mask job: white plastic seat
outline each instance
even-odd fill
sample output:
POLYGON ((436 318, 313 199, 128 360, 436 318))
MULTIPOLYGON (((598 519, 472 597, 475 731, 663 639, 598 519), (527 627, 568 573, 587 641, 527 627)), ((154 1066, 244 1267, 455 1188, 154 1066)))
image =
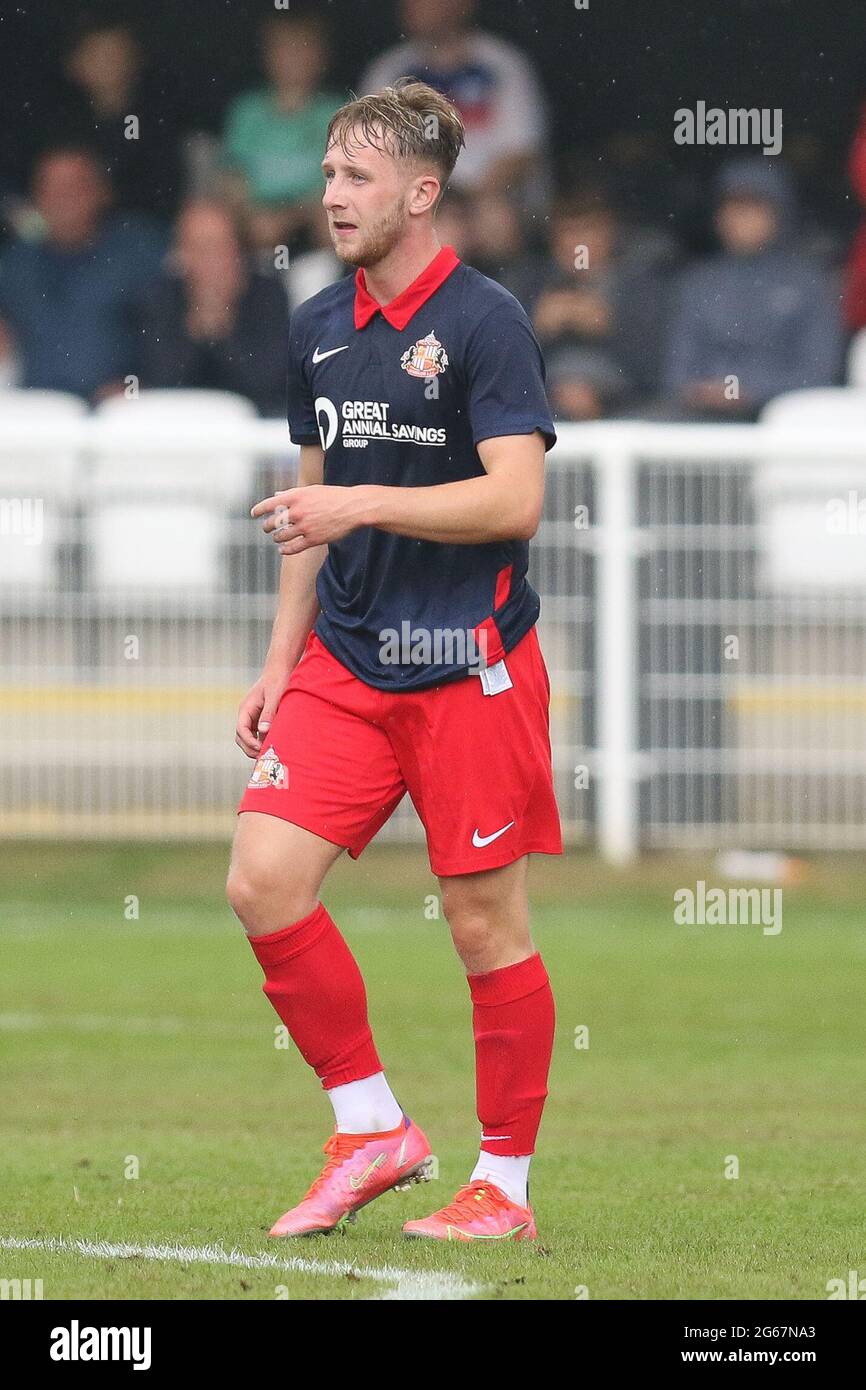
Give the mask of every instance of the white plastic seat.
POLYGON ((87 404, 77 396, 61 392, 37 390, 10 389, 0 391, 0 495, 16 495, 26 490, 47 489, 67 495, 79 472, 79 451, 64 444, 63 423, 80 420, 87 412, 87 404), (38 452, 22 446, 19 440, 48 435, 46 443, 38 452))
POLYGON ((64 445, 63 424, 79 420, 88 410, 84 400, 67 393, 40 390, 0 389, 0 585, 47 588, 54 580, 55 556, 70 498, 80 475, 80 455, 77 448, 64 445), (27 447, 26 440, 45 439, 38 449, 27 447))
POLYGON ((812 428, 826 427, 836 432, 848 429, 866 431, 866 388, 848 387, 826 387, 786 392, 769 401, 761 411, 761 423, 789 427, 808 426, 812 428))
POLYGON ((93 483, 102 494, 156 491, 160 496, 184 494, 218 500, 232 506, 246 500, 253 481, 254 453, 234 447, 195 452, 196 440, 205 425, 210 433, 222 421, 228 426, 256 417, 255 407, 246 399, 228 392, 179 389, 142 391, 137 398, 111 397, 99 406, 95 415, 103 427, 94 458, 93 483), (152 451, 146 447, 148 431, 155 437, 152 451), (172 438, 177 439, 178 449, 171 448, 172 438))
POLYGON ((228 538, 230 510, 247 504, 252 489, 255 452, 234 446, 201 449, 201 439, 256 417, 255 407, 246 399, 229 393, 193 390, 154 390, 141 392, 137 398, 112 397, 100 405, 89 497, 90 568, 94 584, 101 589, 128 589, 206 593, 219 585, 221 550, 228 538))
MULTIPOLYGON (((866 512, 866 446, 862 462, 829 462, 819 456, 813 461, 772 457, 756 465, 755 496, 764 539, 761 555, 761 577, 769 589, 802 593, 820 590, 859 591, 866 589, 866 515, 862 535, 857 528, 857 499, 863 498, 866 512)), ((761 413, 761 424, 792 430, 825 431, 836 436, 848 434, 866 444, 866 388, 838 387, 788 392, 770 401, 761 413)))

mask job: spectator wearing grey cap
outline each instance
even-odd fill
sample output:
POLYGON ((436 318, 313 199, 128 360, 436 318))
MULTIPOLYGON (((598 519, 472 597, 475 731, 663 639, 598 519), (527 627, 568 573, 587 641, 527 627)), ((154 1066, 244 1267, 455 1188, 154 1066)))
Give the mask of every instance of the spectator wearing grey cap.
POLYGON ((721 250, 684 271, 678 282, 665 362, 663 415, 683 419, 755 419, 766 402, 785 391, 832 384, 839 379, 843 340, 839 291, 818 260, 799 249, 795 241, 796 203, 786 166, 761 155, 730 160, 721 170, 715 186, 715 229, 721 250))

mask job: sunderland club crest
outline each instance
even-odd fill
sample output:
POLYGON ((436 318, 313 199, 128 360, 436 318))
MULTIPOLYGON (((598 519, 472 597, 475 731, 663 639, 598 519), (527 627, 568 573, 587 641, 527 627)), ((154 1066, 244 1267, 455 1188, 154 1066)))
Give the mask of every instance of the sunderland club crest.
POLYGON ((414 377, 429 380, 444 372, 450 361, 441 343, 432 331, 426 337, 419 340, 401 356, 400 362, 401 368, 414 377))
POLYGON ((278 789, 286 789, 288 785, 288 770, 281 762, 275 748, 271 746, 257 761, 252 775, 248 783, 248 788, 257 790, 272 787, 278 789))

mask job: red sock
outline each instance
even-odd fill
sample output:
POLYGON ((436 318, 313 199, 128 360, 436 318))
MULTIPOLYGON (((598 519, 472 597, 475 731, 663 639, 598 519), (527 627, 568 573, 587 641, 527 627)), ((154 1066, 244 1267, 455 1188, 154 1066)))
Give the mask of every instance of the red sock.
POLYGON ((473 1027, 476 1050, 476 1081, 477 1113, 482 1126, 481 1150, 507 1156, 532 1155, 546 1097, 555 1026, 555 1007, 550 982, 539 952, 524 961, 486 973, 467 976, 473 1004, 473 1027), (503 1136, 494 1142, 485 1142, 485 1136, 503 1136))
POLYGON ((263 989, 305 1060, 315 1070, 325 1089, 362 1079, 383 1070, 368 1023, 366 993, 360 970, 348 946, 326 909, 320 902, 308 916, 274 933, 248 938, 265 975, 263 989))

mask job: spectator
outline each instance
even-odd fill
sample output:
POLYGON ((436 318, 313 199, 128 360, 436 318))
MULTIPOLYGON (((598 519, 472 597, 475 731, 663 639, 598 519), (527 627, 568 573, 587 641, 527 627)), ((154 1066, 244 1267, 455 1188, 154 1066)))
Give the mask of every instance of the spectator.
POLYGON ((608 382, 613 370, 621 381, 617 391, 605 390, 605 401, 633 402, 658 390, 658 353, 652 353, 651 345, 658 342, 663 316, 665 265, 658 255, 643 252, 639 238, 626 233, 601 189, 559 198, 555 205, 551 225, 551 257, 538 274, 529 309, 539 340, 547 351, 581 348, 581 360, 588 365, 595 353, 603 379, 608 382))
POLYGON ((471 201, 465 193, 448 185, 436 214, 437 235, 442 245, 451 245, 460 259, 470 261, 472 265, 477 266, 477 249, 475 231, 471 214, 471 201))
POLYGON ((544 154, 548 134, 544 99, 530 62, 511 44, 474 26, 475 0, 400 0, 401 25, 410 38, 386 52, 362 75, 361 92, 377 92, 403 76, 414 76, 447 95, 457 107, 465 125, 466 143, 450 180, 454 188, 498 193, 515 187, 526 204, 546 201, 547 181, 544 154))
POLYGON ((69 49, 64 64, 71 89, 62 101, 62 117, 68 138, 80 142, 93 151, 111 181, 117 206, 170 217, 179 198, 180 184, 179 126, 163 84, 159 89, 146 71, 142 51, 131 29, 123 21, 85 24, 69 49))
POLYGON ((331 115, 341 103, 340 96, 320 89, 327 62, 325 30, 321 19, 310 11, 270 15, 261 27, 261 60, 270 86, 240 95, 229 108, 223 139, 223 157, 229 173, 227 191, 239 205, 247 205, 253 242, 272 256, 274 247, 308 235, 312 221, 322 216, 321 201, 323 182, 321 167, 325 138, 331 115))
POLYGON ((842 347, 839 296, 818 260, 795 249, 791 243, 794 196, 785 167, 760 156, 739 158, 724 166, 717 181, 715 227, 722 250, 684 272, 679 285, 669 344, 666 372, 667 410, 682 419, 755 419, 766 402, 784 391, 831 384, 838 379, 842 347))
POLYGON ((440 241, 453 247, 460 258, 505 287, 524 304, 538 277, 537 263, 527 255, 521 217, 513 201, 503 194, 470 194, 449 184, 437 214, 437 227, 440 241))
POLYGON ((477 194, 468 199, 469 234, 467 259, 480 271, 503 285, 526 307, 532 297, 539 278, 541 260, 527 251, 523 221, 513 200, 503 193, 477 194))
POLYGON ((179 213, 170 270, 153 285, 142 314, 142 385, 146 387, 177 387, 230 390, 249 398, 263 414, 284 414, 288 308, 285 293, 278 279, 253 272, 247 264, 238 227, 231 211, 218 202, 198 201, 187 204, 179 213))
POLYGON ((145 220, 112 212, 110 185, 91 153, 84 149, 70 147, 47 152, 36 162, 32 198, 42 229, 37 239, 15 238, 0 258, 0 321, 12 339, 20 365, 21 385, 68 391, 96 399, 124 387, 123 377, 138 370, 135 324, 138 301, 158 271, 164 251, 164 239, 145 220))
POLYGON ((604 418, 616 412, 625 395, 626 387, 618 364, 602 350, 567 347, 552 351, 547 361, 547 389, 555 419, 563 421, 585 421, 604 418))

